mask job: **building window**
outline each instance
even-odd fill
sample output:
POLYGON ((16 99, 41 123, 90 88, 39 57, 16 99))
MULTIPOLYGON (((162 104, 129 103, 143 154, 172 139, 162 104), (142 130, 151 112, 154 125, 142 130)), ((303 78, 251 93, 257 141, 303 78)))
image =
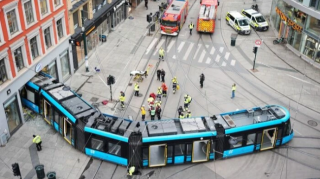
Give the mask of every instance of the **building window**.
POLYGON ((16 13, 16 9, 14 9, 8 12, 7 13, 7 17, 9 29, 11 35, 19 31, 19 29, 17 21, 16 13))
POLYGON ((14 56, 16 67, 18 72, 22 69, 24 68, 23 56, 22 52, 22 48, 20 47, 15 50, 14 51, 14 56))
POLYGON ((306 29, 312 33, 313 33, 318 36, 320 36, 320 19, 317 19, 309 15, 307 21, 306 25, 306 29))
POLYGON ((34 15, 33 11, 32 2, 30 1, 26 2, 25 1, 24 6, 25 16, 27 25, 29 25, 34 22, 34 15))
POLYGON ((320 11, 320 0, 319 2, 316 9, 319 11, 320 11))
POLYGON ((316 53, 318 46, 319 42, 315 39, 305 34, 303 34, 303 42, 302 42, 304 46, 302 48, 302 53, 307 56, 311 59, 313 59, 316 54, 316 53))
POLYGON ((50 48, 52 45, 51 36, 50 31, 50 27, 47 27, 44 31, 44 35, 45 41, 46 49, 50 48))
POLYGON ((311 0, 310 3, 310 7, 311 7, 315 8, 317 0, 311 0))
POLYGON ((48 13, 48 5, 47 0, 40 0, 40 7, 41 15, 43 16, 48 13))
POLYGON ((60 19, 56 22, 58 36, 60 40, 64 35, 63 29, 62 18, 60 19))
POLYGON ((4 58, 0 60, 0 85, 1 85, 8 80, 8 79, 5 63, 5 58, 4 58))
POLYGON ((77 28, 79 23, 78 14, 78 9, 77 11, 73 13, 74 29, 76 29, 77 28))
POLYGON ((70 72, 69 55, 68 50, 66 50, 66 51, 61 54, 60 53, 61 66, 62 76, 64 82, 68 77, 69 77, 71 73, 70 72))
POLYGON ((37 42, 37 36, 34 37, 30 39, 30 46, 32 57, 32 59, 34 59, 38 57, 39 55, 38 47, 37 42))
POLYGON ((0 24, 0 46, 3 42, 4 44, 3 31, 2 33, 1 21, 0 24))
POLYGON ((5 113, 9 129, 10 133, 12 133, 21 123, 20 114, 19 110, 18 103, 16 96, 15 96, 9 100, 9 101, 4 104, 5 113))
POLYGON ((61 0, 54 0, 54 3, 55 7, 62 5, 61 4, 61 0))
POLYGON ((87 4, 83 6, 83 11, 82 15, 84 15, 82 17, 84 21, 88 19, 88 4, 87 4))
POLYGON ((56 64, 56 59, 41 70, 43 71, 43 72, 47 74, 48 74, 56 79, 58 79, 56 64))

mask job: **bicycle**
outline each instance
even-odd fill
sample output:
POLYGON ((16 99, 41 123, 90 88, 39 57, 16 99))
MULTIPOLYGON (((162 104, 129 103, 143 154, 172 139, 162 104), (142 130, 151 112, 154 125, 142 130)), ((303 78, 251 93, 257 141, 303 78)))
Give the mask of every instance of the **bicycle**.
POLYGON ((278 38, 275 40, 273 40, 273 44, 287 44, 287 40, 285 38, 281 37, 282 38, 278 38))

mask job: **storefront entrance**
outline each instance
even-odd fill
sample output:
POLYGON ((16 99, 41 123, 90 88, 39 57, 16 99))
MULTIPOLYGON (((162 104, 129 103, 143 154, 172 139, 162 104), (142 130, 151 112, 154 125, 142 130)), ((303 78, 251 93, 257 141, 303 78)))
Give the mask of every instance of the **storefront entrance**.
POLYGON ((15 131, 20 127, 22 123, 21 122, 21 118, 20 114, 19 109, 17 98, 18 97, 14 96, 6 102, 4 104, 5 113, 9 129, 9 131, 11 134, 15 131))

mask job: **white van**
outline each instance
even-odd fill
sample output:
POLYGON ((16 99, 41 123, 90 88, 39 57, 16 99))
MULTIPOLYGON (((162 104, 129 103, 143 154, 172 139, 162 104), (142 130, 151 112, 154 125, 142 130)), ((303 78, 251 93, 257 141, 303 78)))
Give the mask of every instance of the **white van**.
POLYGON ((250 24, 255 30, 262 31, 267 31, 269 28, 268 23, 262 15, 256 11, 252 9, 244 9, 243 11, 242 9, 242 14, 247 17, 250 24))
POLYGON ((234 28, 239 34, 249 34, 251 33, 251 29, 249 24, 247 18, 240 14, 239 12, 235 11, 229 11, 226 16, 226 20, 227 24, 234 28))

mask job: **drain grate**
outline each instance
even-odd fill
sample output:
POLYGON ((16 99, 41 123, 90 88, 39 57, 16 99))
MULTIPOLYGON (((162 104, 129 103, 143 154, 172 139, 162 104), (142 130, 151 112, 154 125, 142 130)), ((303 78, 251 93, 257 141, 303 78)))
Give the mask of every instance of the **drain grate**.
POLYGON ((97 102, 99 98, 93 97, 90 99, 90 101, 95 102, 97 102))
POLYGON ((318 125, 318 123, 316 121, 310 120, 309 119, 308 123, 310 126, 314 126, 314 127, 318 125))

